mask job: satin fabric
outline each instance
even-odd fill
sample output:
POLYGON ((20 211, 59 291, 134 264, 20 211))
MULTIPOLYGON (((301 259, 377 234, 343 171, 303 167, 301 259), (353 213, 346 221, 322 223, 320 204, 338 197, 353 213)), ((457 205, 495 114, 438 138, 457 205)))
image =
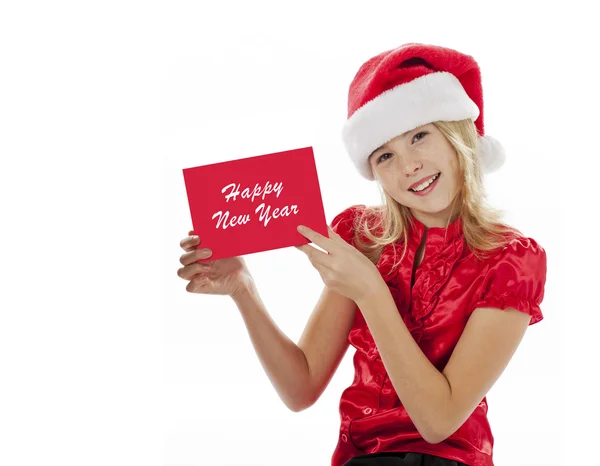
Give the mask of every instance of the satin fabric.
MULTIPOLYGON (((461 221, 459 217, 446 228, 427 228, 415 218, 409 230, 406 253, 400 265, 392 271, 395 256, 401 257, 405 245, 399 242, 385 247, 378 262, 377 267, 388 286, 403 320, 417 344, 436 368, 442 372, 472 312, 479 307, 514 308, 531 316, 530 326, 543 319, 540 304, 543 298, 546 274, 546 253, 534 240, 517 233, 511 235, 509 244, 484 261, 476 258, 465 243, 461 221), (425 249, 422 261, 416 271, 414 284, 411 290, 411 278, 415 254, 425 234, 425 249)), ((341 419, 338 442, 331 459, 331 466, 341 466, 353 457, 381 452, 416 452, 435 455, 469 465, 493 466, 493 437, 487 417, 488 405, 485 397, 464 424, 442 443, 430 444, 422 438, 399 399, 387 374, 375 343, 361 312, 357 309, 355 321, 347 340, 356 350, 354 357, 355 376, 352 384, 342 394, 339 407, 341 419)), ((353 219, 366 206, 356 205, 346 209, 335 217, 330 226, 346 241, 352 245, 353 219)))

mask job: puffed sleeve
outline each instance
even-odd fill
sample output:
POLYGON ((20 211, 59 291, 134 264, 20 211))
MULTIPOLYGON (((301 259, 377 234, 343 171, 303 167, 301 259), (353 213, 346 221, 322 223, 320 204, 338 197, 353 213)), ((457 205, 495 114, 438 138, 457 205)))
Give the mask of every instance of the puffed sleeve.
POLYGON ((354 245, 352 240, 354 233, 354 221, 358 213, 365 208, 365 205, 354 205, 345 209, 334 217, 330 225, 331 229, 342 237, 348 244, 354 245))
POLYGON ((512 308, 531 315, 530 326, 544 319, 539 306, 543 300, 546 277, 546 254, 543 248, 530 238, 519 237, 514 239, 495 257, 490 259, 490 266, 483 280, 479 299, 474 308, 489 307, 501 309, 512 308))

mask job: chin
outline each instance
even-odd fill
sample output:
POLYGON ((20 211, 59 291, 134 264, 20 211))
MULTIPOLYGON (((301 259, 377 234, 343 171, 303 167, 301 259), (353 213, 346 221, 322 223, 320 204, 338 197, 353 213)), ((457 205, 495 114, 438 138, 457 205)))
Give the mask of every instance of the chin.
POLYGON ((440 202, 440 200, 436 200, 432 199, 431 201, 415 202, 414 199, 405 199, 397 199, 398 203, 404 205, 412 211, 417 211, 428 214, 435 214, 442 213, 451 207, 452 202, 440 202))

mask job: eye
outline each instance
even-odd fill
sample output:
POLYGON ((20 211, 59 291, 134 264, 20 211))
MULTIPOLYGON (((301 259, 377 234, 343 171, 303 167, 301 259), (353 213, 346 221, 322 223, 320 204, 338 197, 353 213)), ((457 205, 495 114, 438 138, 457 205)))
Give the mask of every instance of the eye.
POLYGON ((422 135, 423 137, 417 139, 418 140, 424 139, 422 138, 429 133, 422 131, 418 133, 413 137, 413 142, 417 136, 422 135))
POLYGON ((391 155, 393 154, 389 153, 385 153, 378 157, 377 162, 378 164, 388 159, 389 158, 383 158, 388 155, 392 156, 391 155))

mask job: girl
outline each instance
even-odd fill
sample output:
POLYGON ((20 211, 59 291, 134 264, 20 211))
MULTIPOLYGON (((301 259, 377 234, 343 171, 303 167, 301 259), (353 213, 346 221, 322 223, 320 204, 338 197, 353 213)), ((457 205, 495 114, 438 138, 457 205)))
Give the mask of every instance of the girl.
POLYGON ((269 317, 242 257, 226 259, 199 265, 197 259, 210 257, 210 249, 198 248, 200 238, 193 236, 182 240, 183 255, 178 275, 188 281, 187 292, 231 295, 239 309, 261 363, 284 403, 295 412, 311 406, 326 388, 349 344, 356 348, 354 382, 341 395, 339 440, 332 455, 331 466, 411 465, 446 466, 493 466, 493 436, 487 418, 487 393, 509 363, 528 326, 540 321, 546 273, 546 253, 534 240, 501 223, 498 213, 485 205, 482 175, 501 166, 504 159, 501 144, 484 134, 481 80, 478 65, 472 57, 447 48, 422 44, 407 44, 369 59, 359 69, 349 88, 348 119, 342 136, 351 161, 362 176, 379 184, 385 201, 379 206, 352 205, 333 218, 327 238, 301 225, 297 230, 325 252, 307 244, 298 247, 322 276, 325 288, 297 345, 285 336, 269 317))

